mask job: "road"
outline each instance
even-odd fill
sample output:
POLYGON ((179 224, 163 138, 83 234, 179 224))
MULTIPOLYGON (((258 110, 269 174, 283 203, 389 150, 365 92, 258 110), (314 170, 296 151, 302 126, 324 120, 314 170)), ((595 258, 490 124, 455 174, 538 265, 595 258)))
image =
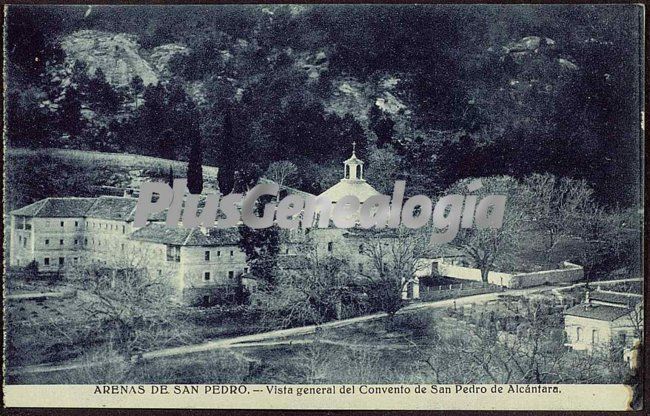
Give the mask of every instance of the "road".
MULTIPOLYGON (((220 339, 197 344, 163 349, 142 353, 141 360, 147 360, 184 355, 209 351, 226 348, 247 347, 257 345, 290 343, 290 340, 282 341, 286 338, 314 334, 318 326, 311 325, 301 327, 278 330, 224 339, 220 339)), ((522 296, 549 291, 557 292, 582 286, 586 283, 579 283, 569 286, 542 286, 523 289, 510 290, 457 298, 429 302, 413 303, 400 310, 397 314, 403 314, 421 310, 445 308, 455 305, 460 306, 468 304, 480 304, 497 300, 500 295, 522 296)), ((63 365, 49 364, 43 364, 16 368, 8 371, 11 374, 42 373, 73 370, 88 366, 88 363, 71 363, 63 365)), ((386 312, 330 322, 320 325, 322 329, 336 328, 379 319, 386 317, 386 312)), ((642 279, 618 279, 620 280, 602 281, 596 284, 610 284, 628 281, 638 281, 642 279)), ((108 362, 99 362, 95 365, 105 364, 108 362)))

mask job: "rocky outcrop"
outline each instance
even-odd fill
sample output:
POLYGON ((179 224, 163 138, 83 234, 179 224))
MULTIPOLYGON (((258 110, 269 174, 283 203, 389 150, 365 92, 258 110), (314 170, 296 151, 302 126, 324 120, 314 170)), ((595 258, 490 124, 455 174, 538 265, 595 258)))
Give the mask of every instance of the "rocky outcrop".
POLYGON ((401 78, 388 74, 375 81, 361 82, 354 78, 344 78, 333 81, 333 93, 325 105, 326 110, 341 116, 348 114, 352 115, 363 125, 367 125, 369 111, 374 104, 397 122, 403 118, 407 118, 412 113, 407 103, 398 97, 401 78))
POLYGON ((189 48, 177 43, 166 44, 158 46, 152 49, 148 60, 159 74, 163 76, 170 76, 170 71, 169 64, 172 59, 173 58, 178 55, 186 55, 190 52, 189 48))
POLYGON ((61 46, 66 55, 66 59, 71 65, 78 61, 84 63, 90 76, 94 75, 96 69, 101 69, 110 84, 121 87, 129 85, 133 77, 138 76, 143 80, 144 85, 157 84, 159 76, 149 63, 140 55, 140 47, 135 36, 122 33, 111 33, 93 30, 81 30, 61 38, 61 46))

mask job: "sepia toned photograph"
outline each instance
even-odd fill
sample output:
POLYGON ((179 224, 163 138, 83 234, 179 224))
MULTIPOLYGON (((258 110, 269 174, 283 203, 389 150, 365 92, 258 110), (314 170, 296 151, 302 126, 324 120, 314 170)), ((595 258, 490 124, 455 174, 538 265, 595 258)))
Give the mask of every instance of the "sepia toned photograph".
POLYGON ((645 8, 639 5, 356 4, 124 5, 9 5, 4 7, 4 183, 4 334, 3 357, 5 406, 16 407, 179 407, 304 409, 639 410, 643 403, 644 276, 643 260, 645 8))

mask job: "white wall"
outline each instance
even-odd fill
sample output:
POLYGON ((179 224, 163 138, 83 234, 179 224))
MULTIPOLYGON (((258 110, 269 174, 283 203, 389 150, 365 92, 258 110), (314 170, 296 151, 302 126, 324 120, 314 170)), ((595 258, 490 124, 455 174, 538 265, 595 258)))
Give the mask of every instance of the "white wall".
MULTIPOLYGON (((488 282, 494 284, 510 288, 520 288, 565 282, 574 282, 583 279, 584 275, 583 267, 568 262, 564 262, 561 269, 543 271, 527 273, 519 273, 513 274, 490 271, 488 274, 488 282)), ((441 259, 435 259, 434 262, 437 262, 437 270, 440 275, 453 278, 476 281, 481 281, 481 269, 459 266, 450 264, 441 259)))

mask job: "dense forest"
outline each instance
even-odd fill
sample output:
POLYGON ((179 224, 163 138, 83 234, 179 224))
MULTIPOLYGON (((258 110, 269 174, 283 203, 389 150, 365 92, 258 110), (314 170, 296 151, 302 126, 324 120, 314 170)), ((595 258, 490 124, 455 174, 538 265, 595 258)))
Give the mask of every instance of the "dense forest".
POLYGON ((640 81, 642 77, 640 10, 635 6, 573 5, 569 6, 389 5, 276 5, 272 6, 11 6, 8 11, 7 40, 7 145, 37 148, 54 147, 137 153, 187 161, 193 143, 202 142, 203 162, 228 172, 251 169, 263 171, 272 161, 291 160, 299 169, 292 185, 311 192, 319 192, 340 178, 341 162, 348 157, 354 140, 360 155, 367 163, 367 179, 381 191, 389 192, 395 179, 407 178, 409 192, 436 195, 464 177, 508 174, 519 179, 536 172, 587 180, 601 202, 608 205, 637 206, 640 195, 640 81))

